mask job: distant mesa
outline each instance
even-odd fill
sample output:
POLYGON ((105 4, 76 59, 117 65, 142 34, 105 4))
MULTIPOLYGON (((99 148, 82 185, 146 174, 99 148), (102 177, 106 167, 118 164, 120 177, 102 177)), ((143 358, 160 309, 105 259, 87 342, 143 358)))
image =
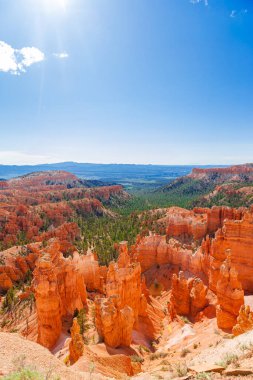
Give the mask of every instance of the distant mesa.
POLYGON ((210 207, 216 205, 222 205, 234 207, 249 206, 253 203, 253 163, 238 165, 228 167, 216 168, 193 168, 191 173, 185 176, 180 177, 157 190, 157 192, 167 194, 168 197, 175 197, 180 196, 189 201, 189 206, 201 206, 210 207))

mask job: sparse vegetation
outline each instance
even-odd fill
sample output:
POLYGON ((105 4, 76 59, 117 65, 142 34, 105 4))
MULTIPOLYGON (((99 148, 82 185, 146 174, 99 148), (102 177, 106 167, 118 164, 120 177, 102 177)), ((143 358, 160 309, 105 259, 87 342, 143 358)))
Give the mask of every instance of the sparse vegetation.
POLYGON ((234 364, 232 365, 237 366, 238 364, 238 356, 234 354, 230 353, 226 353, 222 358, 221 361, 217 362, 216 364, 221 366, 225 368, 227 368, 230 364, 234 364))
POLYGON ((244 352, 247 351, 251 350, 252 348, 252 343, 248 343, 250 344, 241 344, 240 346, 240 350, 244 352))
POLYGON ((173 377, 181 377, 186 376, 188 371, 186 363, 183 363, 179 362, 175 364, 173 370, 173 377))
POLYGON ((84 309, 79 310, 81 311, 75 310, 74 315, 77 319, 77 321, 80 327, 80 333, 83 337, 84 343, 87 344, 88 344, 88 341, 86 335, 85 337, 85 332, 87 332, 90 327, 89 323, 88 325, 87 311, 84 309))
POLYGON ((139 345, 139 351, 142 355, 143 352, 149 353, 150 351, 150 349, 143 345, 139 345))
POLYGON ((192 352, 187 348, 183 348, 180 355, 182 357, 186 357, 188 353, 192 352))
POLYGON ((211 380, 211 375, 205 372, 200 372, 202 373, 198 373, 196 376, 196 379, 199 380, 211 380))
POLYGON ((185 316, 181 316, 181 320, 186 324, 190 324, 191 323, 187 317, 185 316))
POLYGON ((137 355, 132 355, 131 357, 131 361, 134 362, 139 363, 143 363, 144 359, 141 357, 137 355))
POLYGON ((164 352, 157 352, 150 355, 150 360, 152 360, 152 361, 157 359, 164 358, 168 356, 168 353, 164 352))
POLYGON ((16 371, 8 375, 3 377, 3 380, 45 380, 45 377, 40 373, 34 370, 32 370, 28 368, 23 368, 23 369, 16 371))
POLYGON ((7 292, 2 305, 2 310, 5 311, 9 311, 16 305, 18 301, 18 297, 16 295, 16 291, 14 287, 11 287, 7 292))

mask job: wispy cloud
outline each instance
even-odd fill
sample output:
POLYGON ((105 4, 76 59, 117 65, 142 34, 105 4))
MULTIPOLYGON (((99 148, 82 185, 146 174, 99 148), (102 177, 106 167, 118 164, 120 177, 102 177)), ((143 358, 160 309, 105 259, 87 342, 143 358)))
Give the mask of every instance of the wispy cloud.
POLYGON ((22 73, 26 72, 26 69, 33 64, 43 61, 45 57, 44 53, 37 48, 33 47, 24 47, 20 49, 15 49, 10 45, 3 41, 0 41, 0 71, 13 74, 14 75, 19 75, 22 73))
POLYGON ((236 18, 236 17, 244 15, 248 13, 248 10, 246 9, 241 9, 240 11, 236 10, 232 10, 230 14, 231 19, 232 18, 236 18))
POLYGON ((62 52, 60 53, 56 53, 52 54, 57 58, 62 59, 64 59, 69 57, 69 54, 66 52, 62 52))
POLYGON ((45 155, 34 154, 25 152, 17 151, 13 151, 9 150, 11 151, 0 151, 0 164, 15 165, 27 164, 27 165, 31 164, 50 163, 55 162, 57 161, 56 157, 53 157, 45 155))
POLYGON ((208 6, 208 0, 190 0, 190 3, 195 4, 204 3, 205 6, 208 6))

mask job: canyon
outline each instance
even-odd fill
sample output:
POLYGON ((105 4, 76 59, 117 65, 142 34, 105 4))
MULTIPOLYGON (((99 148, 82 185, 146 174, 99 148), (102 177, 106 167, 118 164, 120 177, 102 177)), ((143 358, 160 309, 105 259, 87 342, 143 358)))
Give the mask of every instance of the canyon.
MULTIPOLYGON (((253 329, 253 260, 252 256, 253 238, 253 208, 220 206, 186 209, 176 206, 148 211, 142 221, 144 227, 136 237, 134 245, 120 240, 115 247, 118 255, 107 265, 103 265, 92 246, 85 250, 77 247, 84 237, 71 216, 81 213, 83 219, 94 213, 97 219, 105 214, 111 218, 117 218, 115 210, 110 208, 110 203, 128 200, 129 196, 120 186, 84 187, 84 183, 68 173, 57 172, 34 174, 24 178, 5 181, 0 191, 1 231, 0 273, 1 311, 1 342, 7 342, 8 348, 0 348, 0 375, 5 376, 13 370, 13 366, 2 361, 7 352, 13 361, 18 354, 15 350, 15 339, 19 346, 23 345, 27 363, 31 365, 32 351, 37 352, 36 369, 46 375, 42 365, 43 357, 55 361, 55 374, 64 379, 78 378, 110 379, 123 379, 127 376, 136 379, 150 379, 157 375, 160 379, 185 378, 199 378, 197 373, 210 373, 207 378, 223 378, 228 373, 232 373, 229 378, 236 380, 239 369, 250 372, 245 376, 252 376, 253 352, 250 342, 253 329), (236 348, 236 358, 217 364, 216 352, 224 356, 232 354, 228 344, 228 336, 236 348), (147 220, 152 220, 152 229, 147 228, 147 220)), ((201 178, 213 176, 213 169, 194 169, 191 176, 201 178)), ((238 167, 215 170, 225 176, 237 176, 238 167)), ((251 176, 251 166, 247 165, 241 168, 242 175, 251 176)))

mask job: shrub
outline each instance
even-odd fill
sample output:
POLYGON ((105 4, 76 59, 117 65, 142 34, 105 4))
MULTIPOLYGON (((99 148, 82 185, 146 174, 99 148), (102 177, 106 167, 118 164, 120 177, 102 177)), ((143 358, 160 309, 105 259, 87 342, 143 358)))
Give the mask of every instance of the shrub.
POLYGON ((174 367, 173 372, 177 375, 175 376, 182 377, 187 375, 187 371, 188 371, 187 367, 185 363, 179 363, 181 362, 177 363, 176 363, 174 367))
POLYGON ((44 377, 38 372, 27 368, 23 368, 23 369, 16 371, 10 374, 3 377, 3 380, 44 380, 44 377))
POLYGON ((186 357, 189 352, 190 354, 190 350, 186 348, 182 349, 180 357, 181 356, 182 357, 186 357))
POLYGON ((190 324, 190 323, 189 319, 185 316, 181 316, 181 319, 184 323, 189 324, 190 324))
POLYGON ((224 355, 221 361, 216 364, 222 366, 226 368, 228 365, 233 364, 236 366, 238 362, 238 356, 234 354, 232 354, 228 353, 224 355))
POLYGON ((205 372, 201 372, 203 373, 199 373, 196 375, 196 379, 201 380, 211 380, 211 378, 209 374, 205 372))
POLYGON ((80 327, 80 333, 83 335, 89 328, 90 327, 87 321, 87 313, 85 309, 81 309, 78 313, 77 316, 77 320, 80 327))
POLYGON ((132 362, 143 363, 144 359, 141 357, 137 355, 133 355, 132 354, 131 359, 132 362))
POLYGON ((150 355, 150 360, 155 360, 161 358, 165 358, 168 354, 165 352, 157 352, 150 355))

